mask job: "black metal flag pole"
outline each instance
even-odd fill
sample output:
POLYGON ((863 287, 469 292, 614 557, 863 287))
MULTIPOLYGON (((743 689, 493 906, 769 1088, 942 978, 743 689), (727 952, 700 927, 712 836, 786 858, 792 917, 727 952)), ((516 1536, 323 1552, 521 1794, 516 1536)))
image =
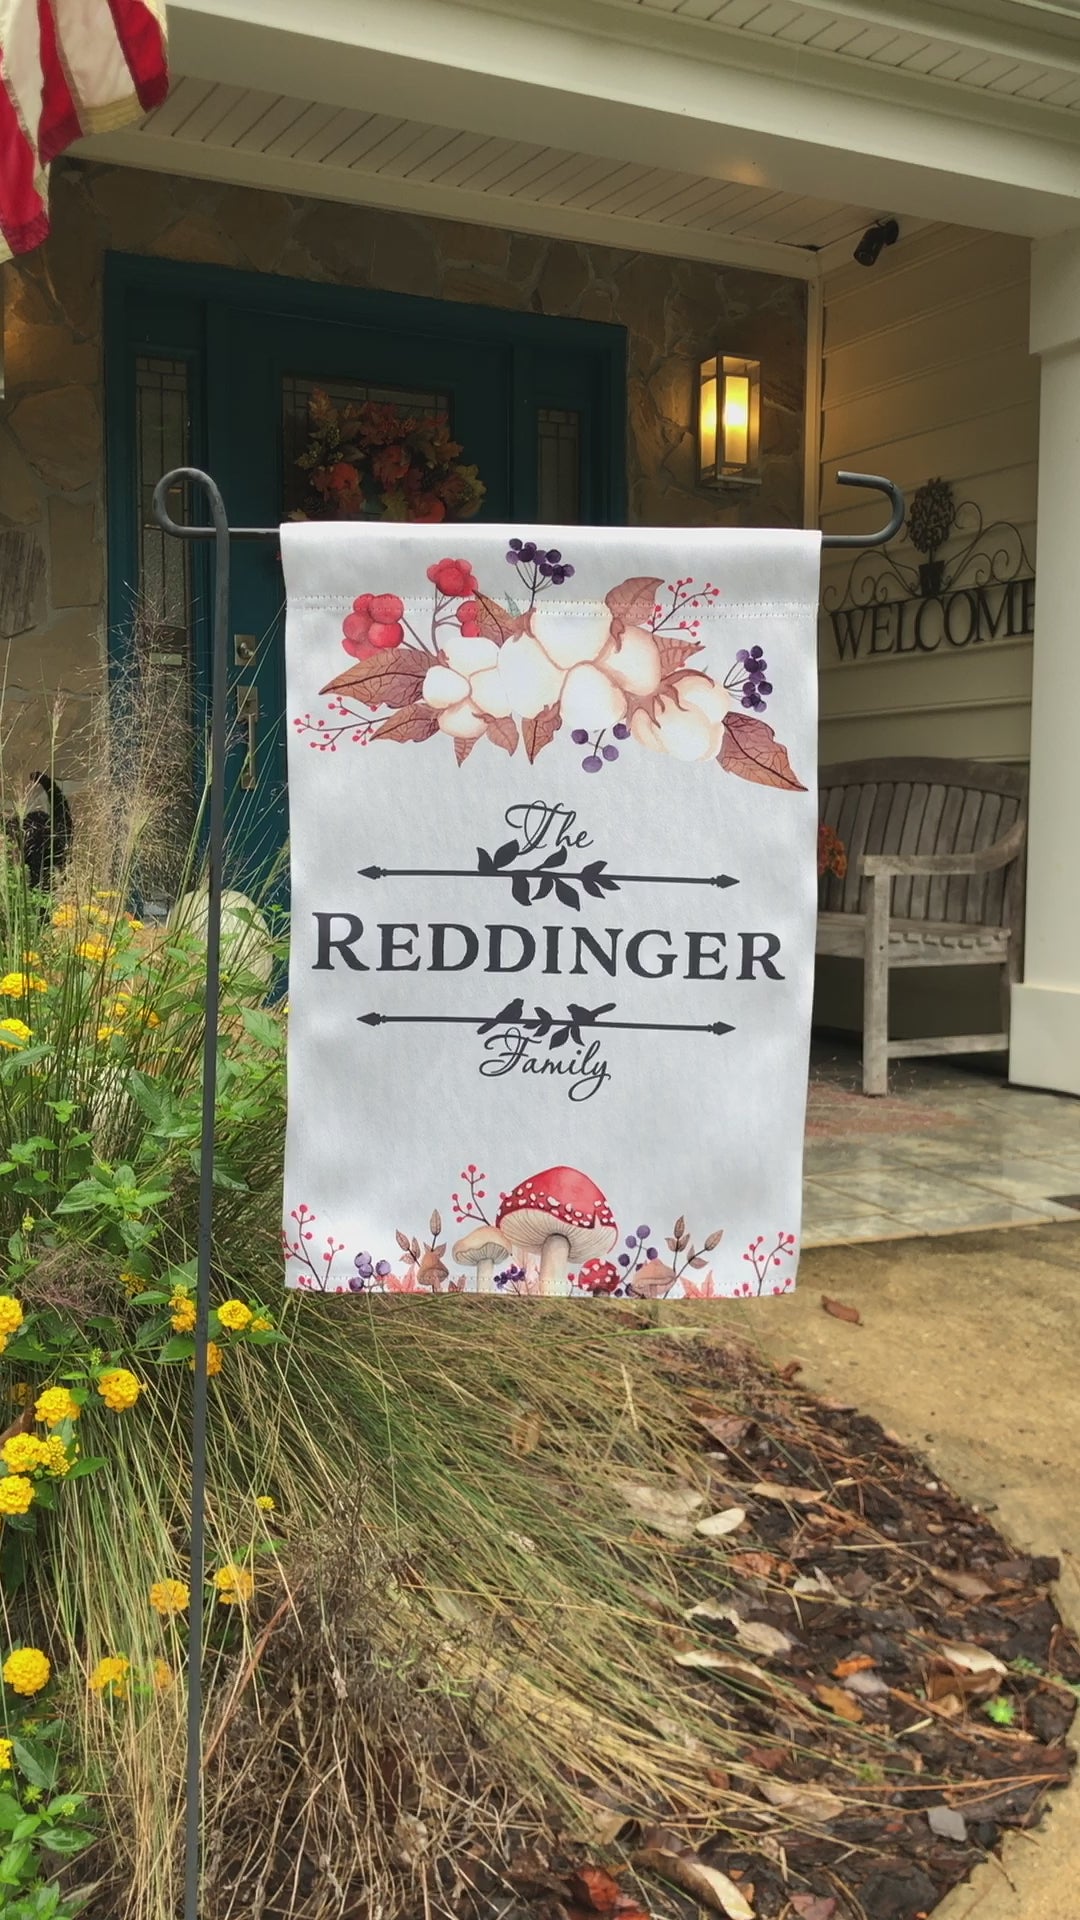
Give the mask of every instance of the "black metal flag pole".
MULTIPOLYGON (((230 527, 221 493, 212 477, 198 468, 180 467, 164 475, 154 488, 153 513, 156 523, 169 537, 211 544, 213 579, 212 603, 206 976, 197 1246, 197 1307, 191 1467, 190 1586, 191 1594, 185 1780, 184 1920, 199 1920, 201 1869, 202 1732, 202 1676, 208 1392, 207 1349, 213 1218, 213 1186, 225 809, 225 759, 228 705, 230 580, 230 542, 234 539, 280 539, 280 528, 230 527), (210 525, 186 525, 172 519, 168 499, 186 483, 202 491, 209 508, 210 525)), ((837 474, 838 484, 879 492, 890 501, 888 525, 872 535, 823 535, 822 544, 827 550, 882 547, 900 531, 906 512, 900 489, 887 478, 843 471, 837 474)), ((704 883, 724 885, 725 876, 704 883)))

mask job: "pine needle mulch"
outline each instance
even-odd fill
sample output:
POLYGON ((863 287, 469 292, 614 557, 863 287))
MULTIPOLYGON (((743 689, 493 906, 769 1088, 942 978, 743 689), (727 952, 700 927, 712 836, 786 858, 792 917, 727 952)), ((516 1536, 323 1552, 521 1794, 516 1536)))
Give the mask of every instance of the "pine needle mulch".
MULTIPOLYGON (((211 1535, 224 1554, 252 1487, 274 1491, 281 1521, 247 1618, 222 1621, 208 1657, 206 1920, 409 1920, 453 1915, 465 1920, 686 1920, 706 1909, 732 1920, 918 1920, 997 1845, 1004 1828, 1034 1824, 1051 1789, 1067 1781, 1080 1652, 1049 1598, 1055 1564, 1022 1556, 871 1420, 806 1394, 756 1354, 712 1331, 667 1330, 629 1302, 597 1310, 496 1302, 356 1303, 302 1300, 280 1373, 245 1367, 220 1408, 211 1535)), ((160 1524, 180 1540, 185 1433, 181 1401, 161 1447, 175 1459, 178 1505, 160 1524)), ((105 1868, 87 1920, 115 1920, 119 1881, 105 1868)), ((132 1916, 172 1911, 148 1884, 132 1916)), ((150 1784, 176 1775, 171 1757, 150 1784)))

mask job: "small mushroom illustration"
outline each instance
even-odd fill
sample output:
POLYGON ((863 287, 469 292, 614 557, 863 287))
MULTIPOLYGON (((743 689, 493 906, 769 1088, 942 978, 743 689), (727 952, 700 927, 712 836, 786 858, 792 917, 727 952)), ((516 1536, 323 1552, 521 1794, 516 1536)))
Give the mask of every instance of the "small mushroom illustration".
POLYGON ((573 1168, 554 1167, 532 1176, 502 1198, 496 1224, 514 1246, 524 1250, 540 1249, 539 1294, 549 1296, 565 1292, 568 1262, 583 1262, 609 1252, 617 1239, 617 1226, 604 1195, 588 1177, 573 1168))
POLYGON ((495 1266, 509 1256, 511 1249, 508 1240, 495 1228, 483 1223, 466 1234, 452 1249, 453 1258, 460 1266, 476 1267, 477 1291, 483 1293, 494 1292, 493 1278, 495 1266))
POLYGON ((664 1298, 678 1277, 672 1267, 659 1259, 645 1261, 632 1276, 629 1283, 629 1293, 642 1298, 664 1298))

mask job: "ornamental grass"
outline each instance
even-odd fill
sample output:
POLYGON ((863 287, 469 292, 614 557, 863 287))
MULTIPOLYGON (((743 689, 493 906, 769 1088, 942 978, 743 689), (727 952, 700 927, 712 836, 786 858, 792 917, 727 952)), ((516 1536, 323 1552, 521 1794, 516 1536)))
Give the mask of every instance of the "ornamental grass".
MULTIPOLYGON (((458 1909, 463 1860, 497 1858, 504 1831, 551 1819, 596 1842, 620 1812, 695 1826, 722 1804, 701 1755, 724 1756, 727 1734, 685 1695, 662 1624, 675 1594, 663 1531, 643 1530, 628 1492, 701 1477, 674 1392, 650 1367, 650 1336, 625 1318, 482 1300, 285 1297, 279 1236, 284 1097, 283 1010, 274 1003, 274 911, 233 906, 226 928, 220 1036, 207 1561, 205 1914, 309 1917, 458 1909)), ((0 1433, 37 1437, 0 1460, 0 1652, 3 1664, 0 1830, 10 1832, 31 1806, 51 1809, 20 1861, 19 1897, 49 1883, 62 1893, 53 1919, 172 1920, 178 1909, 186 1672, 192 1326, 205 975, 197 819, 189 843, 176 834, 159 702, 147 701, 91 748, 71 859, 48 893, 34 893, 11 838, 0 850, 0 1236, 8 1249, 0 1291, 0 1433), (147 922, 141 903, 164 888, 187 899, 165 925, 147 922)))

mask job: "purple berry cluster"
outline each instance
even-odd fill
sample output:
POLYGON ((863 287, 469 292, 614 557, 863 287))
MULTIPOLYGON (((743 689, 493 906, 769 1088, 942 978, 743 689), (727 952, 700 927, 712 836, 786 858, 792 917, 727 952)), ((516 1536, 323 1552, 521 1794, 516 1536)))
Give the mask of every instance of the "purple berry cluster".
MULTIPOLYGON (((619 758, 619 748, 611 743, 603 744, 607 729, 600 731, 594 740, 585 728, 575 728, 570 735, 573 743, 579 746, 590 746, 590 751, 581 762, 583 770, 592 773, 603 771, 605 763, 615 763, 619 758)), ((630 736, 630 728, 623 723, 618 723, 611 730, 614 741, 625 742, 630 736)))
POLYGON ((358 1292, 375 1290, 379 1287, 385 1287, 386 1280, 392 1270, 390 1262, 384 1259, 374 1262, 370 1253, 361 1251, 355 1256, 354 1263, 356 1274, 349 1281, 349 1290, 358 1292))
POLYGON ((759 713, 766 710, 766 697, 773 692, 773 687, 767 678, 768 666, 761 645, 756 645, 750 649, 740 649, 736 656, 736 663, 725 679, 724 685, 727 690, 740 696, 742 708, 759 713))
POLYGON ((649 1244, 651 1230, 648 1225, 641 1225, 632 1233, 625 1237, 624 1245, 627 1250, 618 1254, 618 1264, 625 1269, 636 1270, 643 1260, 649 1261, 656 1260, 659 1256, 657 1247, 649 1244))
POLYGON ((526 1279, 525 1269, 516 1265, 512 1265, 494 1276, 494 1285, 497 1291, 516 1291, 526 1279))
POLYGON ((535 541, 511 538, 505 560, 516 567, 525 584, 534 595, 543 582, 558 586, 573 576, 575 568, 564 560, 559 549, 541 550, 535 541), (524 569, 532 568, 531 577, 524 569))

